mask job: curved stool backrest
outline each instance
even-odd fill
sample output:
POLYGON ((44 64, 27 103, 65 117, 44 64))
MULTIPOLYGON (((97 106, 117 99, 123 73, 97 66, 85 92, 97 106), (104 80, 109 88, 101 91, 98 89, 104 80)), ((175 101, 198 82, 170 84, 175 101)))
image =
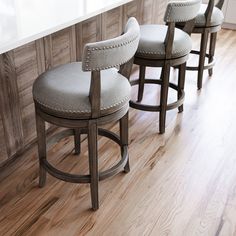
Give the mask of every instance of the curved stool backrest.
POLYGON ((172 1, 168 3, 165 14, 164 19, 168 26, 168 28, 165 40, 165 51, 166 59, 172 58, 171 57, 173 44, 175 28, 175 23, 180 22, 186 22, 184 27, 183 29, 186 33, 190 34, 191 33, 194 26, 194 20, 198 13, 201 5, 201 0, 189 0, 187 1, 172 1))
POLYGON ((121 36, 111 39, 103 41, 93 43, 89 43, 85 45, 83 55, 82 63, 82 67, 83 71, 91 71, 91 78, 89 98, 90 99, 91 107, 92 118, 96 118, 100 116, 100 106, 101 90, 100 71, 103 70, 119 66, 121 66, 120 73, 127 78, 129 78, 132 67, 132 59, 138 47, 139 40, 140 36, 140 28, 138 23, 136 19, 132 17, 128 21, 125 28, 124 32, 121 36))
POLYGON ((84 71, 97 71, 119 66, 125 63, 131 59, 135 53, 137 49, 139 41, 139 36, 140 32, 139 25, 136 19, 132 17, 128 21, 125 28, 124 32, 121 36, 111 39, 103 41, 93 43, 89 43, 85 45, 83 55, 82 63, 82 67, 84 71))
POLYGON ((224 2, 224 0, 219 0, 216 5, 215 4, 215 0, 209 0, 207 7, 207 8, 204 14, 206 19, 206 23, 205 27, 209 27, 211 26, 210 24, 213 11, 214 7, 215 6, 219 9, 221 10, 223 6, 224 2))
POLYGON ((165 22, 185 22, 194 19, 197 15, 200 8, 201 2, 200 0, 190 0, 186 1, 172 1, 168 3, 165 14, 164 19, 165 22))

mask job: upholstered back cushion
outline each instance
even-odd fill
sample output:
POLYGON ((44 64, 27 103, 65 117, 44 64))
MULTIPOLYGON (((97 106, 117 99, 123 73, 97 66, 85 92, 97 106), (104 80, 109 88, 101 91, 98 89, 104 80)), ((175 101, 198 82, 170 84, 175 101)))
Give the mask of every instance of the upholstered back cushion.
MULTIPOLYGON (((214 7, 212 12, 211 19, 209 23, 209 26, 215 26, 220 25, 222 24, 224 20, 224 16, 222 11, 216 7, 214 7)), ((208 6, 207 4, 201 4, 201 6, 198 14, 195 21, 195 27, 202 27, 206 26, 206 18, 205 13, 208 6)))
POLYGON ((185 22, 195 18, 197 15, 201 5, 201 0, 180 0, 178 1, 172 1, 168 3, 165 14, 164 19, 165 22, 185 22))
POLYGON ((139 41, 140 31, 139 25, 136 19, 132 17, 128 21, 125 28, 124 32, 121 36, 108 40, 98 42, 94 43, 89 43, 85 45, 83 55, 82 63, 82 67, 83 71, 93 71, 106 69, 118 66, 125 63, 131 59, 135 53, 137 49, 139 41))

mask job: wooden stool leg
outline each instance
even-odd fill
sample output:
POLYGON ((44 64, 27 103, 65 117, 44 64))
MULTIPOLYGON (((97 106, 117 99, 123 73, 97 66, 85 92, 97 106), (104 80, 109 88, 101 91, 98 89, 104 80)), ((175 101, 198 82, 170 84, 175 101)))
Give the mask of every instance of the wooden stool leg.
POLYGON ((93 210, 97 210, 99 208, 98 193, 98 183, 99 179, 98 166, 98 158, 97 143, 97 139, 98 131, 96 122, 92 121, 89 122, 88 133, 88 141, 89 161, 89 168, 91 179, 90 185, 91 193, 92 208, 93 210))
MULTIPOLYGON (((122 146, 128 146, 128 111, 125 116, 120 119, 120 137, 122 146)), ((126 164, 124 168, 124 172, 127 173, 130 171, 129 160, 130 159, 128 159, 126 164)))
POLYGON ((162 75, 161 93, 160 100, 160 107, 159 124, 159 130, 160 134, 163 134, 165 131, 166 112, 167 106, 168 92, 169 82, 170 68, 170 64, 166 62, 163 67, 162 70, 163 70, 162 75))
MULTIPOLYGON (((211 33, 210 40, 209 56, 209 63, 211 63, 213 61, 215 52, 216 40, 217 36, 217 32, 213 33, 211 33)), ((208 72, 209 76, 212 76, 213 72, 213 68, 209 69, 208 72)))
POLYGON ((206 51, 207 47, 208 35, 209 35, 208 31, 205 30, 203 34, 201 35, 201 39, 200 54, 199 58, 198 73, 198 89, 201 89, 202 87, 203 74, 205 61, 206 51))
POLYGON ((46 140, 45 125, 45 121, 36 113, 36 122, 37 138, 38 148, 39 166, 39 187, 43 187, 45 185, 46 181, 46 171, 44 168, 42 164, 43 159, 46 159, 46 140))
MULTIPOLYGON (((179 67, 178 82, 178 99, 179 99, 181 95, 181 91, 184 90, 185 80, 186 67, 186 63, 182 64, 179 67)), ((179 112, 183 112, 183 104, 178 107, 179 112)))
POLYGON ((75 150, 75 154, 80 154, 81 150, 81 136, 80 129, 74 129, 74 140, 75 150))
POLYGON ((138 93, 138 97, 137 102, 141 102, 141 101, 143 97, 144 87, 145 79, 145 75, 146 67, 141 65, 140 64, 139 77, 139 82, 138 93))

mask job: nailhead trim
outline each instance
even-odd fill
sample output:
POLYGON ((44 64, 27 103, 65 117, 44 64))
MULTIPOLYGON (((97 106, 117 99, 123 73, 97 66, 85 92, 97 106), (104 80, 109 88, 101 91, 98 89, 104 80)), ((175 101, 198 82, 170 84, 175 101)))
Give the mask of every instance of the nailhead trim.
MULTIPOLYGON (((154 51, 149 52, 145 51, 137 51, 136 55, 137 54, 141 54, 146 55, 144 54, 155 55, 161 55, 165 56, 165 53, 157 52, 152 52, 154 51)), ((186 51, 188 50, 184 50, 180 51, 176 51, 172 52, 172 55, 176 54, 181 56, 182 55, 186 55, 186 51)))
MULTIPOLYGON (((198 2, 194 1, 191 1, 187 2, 173 2, 168 4, 166 13, 164 19, 167 22, 173 20, 170 17, 171 11, 175 8, 182 7, 186 7, 193 6, 198 4, 198 2)), ((174 22, 184 22, 190 20, 189 18, 186 18, 182 19, 175 19, 174 22)))
MULTIPOLYGON (((64 113, 76 114, 79 113, 77 114, 84 113, 91 113, 91 110, 67 110, 60 108, 56 108, 49 105, 45 103, 40 101, 39 99, 34 97, 34 100, 41 105, 51 110, 64 113)), ((104 111, 106 110, 117 106, 125 102, 130 100, 130 96, 127 96, 121 100, 120 101, 113 104, 109 106, 105 107, 101 107, 100 111, 104 111)))
MULTIPOLYGON (((204 14, 206 12, 201 12, 203 13, 198 13, 198 15, 196 16, 194 24, 195 24, 196 27, 196 25, 205 26, 206 22, 206 20, 204 14)), ((224 19, 224 18, 225 17, 221 18, 221 22, 220 20, 212 21, 212 18, 210 24, 212 26, 217 26, 222 24, 224 19), (222 23, 217 22, 219 21, 222 23)), ((212 16, 214 13, 214 8, 216 8, 215 6, 213 9, 212 16)), ((184 23, 183 21, 182 24, 178 24, 181 25, 185 24, 184 23)), ((208 5, 206 4, 201 4, 204 5, 208 5)), ((219 10, 218 7, 217 9, 219 10)), ((222 12, 221 9, 220 11, 222 12)))
MULTIPOLYGON (((126 45, 133 42, 138 39, 139 39, 139 35, 135 37, 134 38, 129 40, 125 42, 120 43, 115 45, 103 47, 99 48, 99 47, 94 48, 94 47, 90 49, 91 48, 87 48, 87 54, 85 62, 85 71, 89 71, 92 70, 88 67, 90 67, 89 62, 90 64, 90 59, 91 51, 105 50, 109 49, 118 48, 126 45)), ((93 69, 95 71, 97 71, 111 68, 119 66, 127 62, 127 60, 125 60, 123 61, 118 64, 111 65, 106 67, 101 67, 93 69)))
MULTIPOLYGON (((203 18, 200 17, 205 15, 204 14, 204 13, 200 14, 195 18, 195 25, 200 25, 204 26, 206 24, 206 20, 205 17, 203 18)), ((212 19, 211 17, 210 25, 215 26, 221 25, 223 23, 224 17, 220 19, 219 20, 217 19, 216 18, 214 22, 212 19)), ((214 9, 212 14, 213 16, 214 11, 214 9)))

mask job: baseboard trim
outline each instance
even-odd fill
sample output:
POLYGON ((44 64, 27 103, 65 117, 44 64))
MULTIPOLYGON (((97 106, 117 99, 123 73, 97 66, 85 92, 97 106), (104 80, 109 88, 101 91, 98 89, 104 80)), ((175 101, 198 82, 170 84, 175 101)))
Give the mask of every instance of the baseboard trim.
POLYGON ((222 26, 222 28, 229 29, 236 30, 236 24, 228 23, 223 23, 222 26))

